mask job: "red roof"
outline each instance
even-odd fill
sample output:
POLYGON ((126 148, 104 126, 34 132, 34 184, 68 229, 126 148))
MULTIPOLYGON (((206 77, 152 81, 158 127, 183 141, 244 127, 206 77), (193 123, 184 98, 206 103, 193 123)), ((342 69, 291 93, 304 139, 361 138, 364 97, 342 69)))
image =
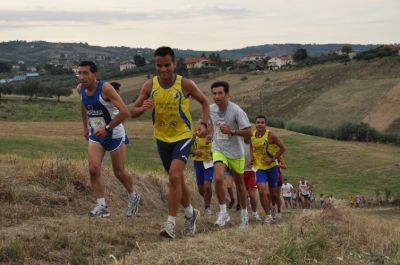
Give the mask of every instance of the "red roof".
POLYGON ((187 58, 185 59, 184 64, 193 64, 197 63, 201 61, 207 60, 207 59, 201 56, 195 56, 197 57, 193 57, 187 58))

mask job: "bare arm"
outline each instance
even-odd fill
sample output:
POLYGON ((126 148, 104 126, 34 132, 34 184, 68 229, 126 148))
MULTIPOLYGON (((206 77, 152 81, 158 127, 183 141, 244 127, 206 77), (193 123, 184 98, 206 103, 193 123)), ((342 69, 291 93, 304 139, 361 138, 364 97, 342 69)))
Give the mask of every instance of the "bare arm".
MULTIPOLYGON (((86 110, 83 104, 81 102, 80 111, 81 109, 81 114, 83 125, 83 135, 86 140, 88 140, 89 133, 88 124, 88 120, 86 110)), ((78 95, 80 95, 81 87, 81 85, 78 85, 77 87, 77 91, 78 95)))
POLYGON ((208 124, 209 118, 209 106, 208 99, 192 80, 186 79, 184 79, 182 85, 185 95, 193 97, 196 101, 200 103, 202 108, 202 121, 208 124))
POLYGON ((278 159, 279 159, 282 154, 286 151, 286 147, 282 140, 277 136, 271 132, 269 136, 269 142, 275 144, 279 147, 279 151, 276 153, 275 158, 278 159))
POLYGON ((112 86, 108 83, 104 83, 103 88, 102 95, 105 100, 109 100, 119 111, 119 113, 111 120, 109 124, 111 128, 113 128, 117 126, 121 123, 125 121, 128 117, 129 116, 127 107, 126 106, 119 95, 112 86))
POLYGON ((154 104, 150 98, 151 87, 152 85, 152 80, 147 80, 142 87, 140 93, 138 97, 134 103, 130 111, 130 113, 133 118, 141 116, 145 111, 154 107, 154 104))

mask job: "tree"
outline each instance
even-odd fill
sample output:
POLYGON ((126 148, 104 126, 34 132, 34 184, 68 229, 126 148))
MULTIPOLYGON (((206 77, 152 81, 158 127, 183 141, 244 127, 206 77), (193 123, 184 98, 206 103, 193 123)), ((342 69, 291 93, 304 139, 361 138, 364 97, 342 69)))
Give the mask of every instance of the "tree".
POLYGON ((146 61, 145 58, 139 55, 134 55, 134 61, 137 67, 141 67, 146 65, 146 61))
POLYGON ((30 101, 33 97, 38 95, 40 90, 40 84, 37 80, 31 79, 29 79, 23 83, 20 89, 20 93, 23 95, 29 96, 30 101))
POLYGON ((345 45, 341 48, 341 52, 343 53, 350 54, 348 53, 352 52, 352 47, 349 45, 345 45))
POLYGON ((66 97, 72 94, 72 89, 69 85, 69 82, 52 82, 46 87, 46 91, 48 95, 57 97, 57 102, 60 102, 60 97, 62 96, 66 96, 66 97))
POLYGON ((4 84, 0 84, 0 100, 1 98, 1 94, 10 94, 12 93, 14 89, 14 85, 11 83, 2 83, 4 84))
POLYGON ((178 58, 176 65, 176 72, 181 75, 183 76, 187 76, 188 72, 188 71, 185 64, 184 63, 184 59, 182 58, 178 58))
POLYGON ((300 48, 298 49, 297 49, 293 55, 293 58, 295 62, 303 61, 304 60, 308 57, 306 49, 300 48))
POLYGON ((1 62, 0 60, 0 73, 10 73, 12 69, 12 66, 9 64, 5 62, 1 62))

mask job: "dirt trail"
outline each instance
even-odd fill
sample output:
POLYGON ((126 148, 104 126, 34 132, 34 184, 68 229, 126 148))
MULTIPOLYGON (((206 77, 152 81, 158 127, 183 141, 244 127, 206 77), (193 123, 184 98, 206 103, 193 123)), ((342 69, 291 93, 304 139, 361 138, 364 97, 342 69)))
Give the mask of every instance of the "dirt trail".
POLYGON ((366 116, 363 120, 363 122, 368 123, 376 129, 380 131, 384 131, 390 127, 390 126, 396 119, 400 118, 400 81, 393 88, 389 90, 383 98, 374 108, 370 114, 370 117, 366 116))

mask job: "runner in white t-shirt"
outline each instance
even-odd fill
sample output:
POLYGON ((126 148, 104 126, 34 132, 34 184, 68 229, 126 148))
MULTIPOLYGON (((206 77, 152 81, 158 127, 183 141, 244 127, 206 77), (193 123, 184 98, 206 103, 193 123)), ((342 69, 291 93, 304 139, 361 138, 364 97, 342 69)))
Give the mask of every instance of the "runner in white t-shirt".
POLYGON ((285 180, 284 178, 284 183, 282 185, 282 191, 284 202, 287 209, 289 205, 292 207, 291 202, 292 192, 293 188, 292 184, 288 183, 286 178, 285 180))

